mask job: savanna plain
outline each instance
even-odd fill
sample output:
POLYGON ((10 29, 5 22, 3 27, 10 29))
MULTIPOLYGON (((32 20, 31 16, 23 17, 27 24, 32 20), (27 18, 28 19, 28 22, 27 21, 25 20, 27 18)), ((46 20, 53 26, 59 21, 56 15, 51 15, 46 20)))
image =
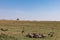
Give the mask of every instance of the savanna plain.
POLYGON ((0 20, 0 40, 60 40, 60 21, 24 21, 10 20, 0 20), (49 32, 54 32, 54 36, 52 37, 47 36, 46 38, 31 38, 25 36, 29 33, 43 33, 47 35, 49 32), (24 32, 25 33, 22 33, 22 29, 24 32))

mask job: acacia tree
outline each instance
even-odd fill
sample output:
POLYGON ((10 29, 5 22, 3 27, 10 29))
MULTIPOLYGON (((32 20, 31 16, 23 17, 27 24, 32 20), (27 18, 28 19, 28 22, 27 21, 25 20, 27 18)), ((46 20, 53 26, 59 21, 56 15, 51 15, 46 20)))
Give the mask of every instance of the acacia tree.
POLYGON ((19 20, 19 18, 15 19, 18 20, 19 20))

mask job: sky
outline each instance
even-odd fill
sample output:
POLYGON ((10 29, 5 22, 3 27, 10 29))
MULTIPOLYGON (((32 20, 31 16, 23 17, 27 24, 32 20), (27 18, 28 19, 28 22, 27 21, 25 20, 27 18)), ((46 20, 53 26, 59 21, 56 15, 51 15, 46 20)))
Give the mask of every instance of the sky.
POLYGON ((53 21, 51 20, 56 21, 60 21, 60 0, 0 0, 0 19, 3 19, 14 20, 18 18, 21 20, 42 20, 53 21))

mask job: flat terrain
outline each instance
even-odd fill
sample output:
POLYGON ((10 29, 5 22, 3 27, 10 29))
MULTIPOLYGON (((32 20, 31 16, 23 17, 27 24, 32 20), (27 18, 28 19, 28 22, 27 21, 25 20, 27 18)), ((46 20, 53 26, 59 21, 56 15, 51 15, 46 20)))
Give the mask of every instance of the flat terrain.
MULTIPOLYGON (((2 31, 2 30, 0 30, 0 34, 3 33, 9 36, 12 36, 16 38, 16 40, 60 40, 60 21, 16 21, 16 20, 0 20, 0 29, 3 28, 3 29, 8 29, 8 31, 2 31), (34 33, 35 32, 35 33, 43 33, 47 35, 48 33, 52 31, 56 34, 53 37, 48 37, 44 39, 41 39, 41 38, 29 38, 25 36, 28 33, 34 33), (22 34, 21 31, 24 30, 24 33, 22 34), (23 28, 24 28, 24 29, 23 28)), ((10 39, 8 39, 6 38, 6 40, 10 40, 10 39)), ((15 40, 15 39, 11 39, 11 40, 15 40)), ((5 40, 5 39, 2 39, 2 40, 5 40)))

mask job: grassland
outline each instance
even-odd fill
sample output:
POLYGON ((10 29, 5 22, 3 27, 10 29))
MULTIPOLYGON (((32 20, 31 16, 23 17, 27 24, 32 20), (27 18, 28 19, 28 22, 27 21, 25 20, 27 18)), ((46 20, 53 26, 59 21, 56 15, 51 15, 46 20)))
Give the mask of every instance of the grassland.
MULTIPOLYGON (((0 20, 0 28, 3 28, 3 29, 8 29, 8 31, 2 31, 0 30, 0 34, 3 33, 9 36, 12 36, 16 38, 16 40, 60 40, 60 21, 15 21, 15 20, 0 20), (41 38, 28 38, 24 36, 28 33, 36 32, 36 33, 45 33, 45 34, 48 34, 50 32, 53 31, 55 34, 54 37, 51 38, 51 37, 48 37, 44 39, 41 39, 41 38), (24 27, 24 30, 25 32, 23 34, 21 32, 23 30, 23 27, 24 27)), ((8 37, 4 39, 1 40, 5 40, 6 39, 6 40, 10 40, 10 39, 8 39, 8 37)), ((13 40, 12 38, 11 40, 13 40)), ((15 40, 15 39, 14 40, 15 40)))

